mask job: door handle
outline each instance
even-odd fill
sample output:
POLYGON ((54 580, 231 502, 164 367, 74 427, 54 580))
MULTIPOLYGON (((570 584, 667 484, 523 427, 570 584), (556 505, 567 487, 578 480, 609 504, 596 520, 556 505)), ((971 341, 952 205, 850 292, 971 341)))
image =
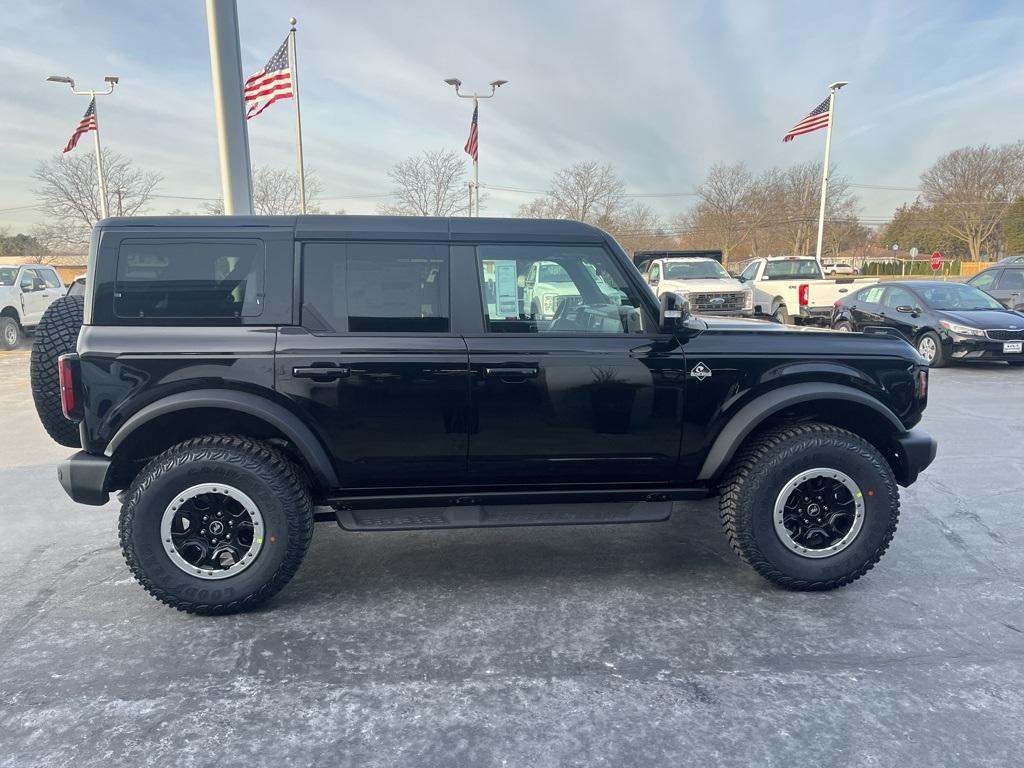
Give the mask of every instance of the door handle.
POLYGON ((292 368, 292 376, 295 378, 308 378, 317 381, 330 381, 348 377, 350 374, 350 369, 346 367, 334 366, 298 366, 292 368))
POLYGON ((487 378, 499 378, 505 380, 524 379, 536 377, 539 372, 537 367, 486 367, 484 373, 487 378))

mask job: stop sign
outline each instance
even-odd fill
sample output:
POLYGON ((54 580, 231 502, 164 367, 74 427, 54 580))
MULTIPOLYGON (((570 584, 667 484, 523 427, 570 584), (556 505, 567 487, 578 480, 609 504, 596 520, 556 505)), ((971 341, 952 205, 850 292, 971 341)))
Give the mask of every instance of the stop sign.
POLYGON ((930 265, 932 270, 940 270, 942 263, 942 256, 940 252, 936 251, 932 253, 931 258, 930 265))

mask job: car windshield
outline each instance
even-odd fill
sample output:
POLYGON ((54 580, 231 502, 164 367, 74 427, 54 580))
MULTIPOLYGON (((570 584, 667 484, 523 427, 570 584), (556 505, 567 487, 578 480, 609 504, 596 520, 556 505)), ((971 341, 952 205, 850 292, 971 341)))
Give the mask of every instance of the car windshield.
POLYGON ((928 286, 915 286, 915 290, 931 309, 959 311, 966 310, 1002 309, 1003 305, 976 287, 968 285, 951 283, 947 284, 928 286))
POLYGON ((18 272, 17 268, 0 268, 0 286, 13 286, 18 272))
POLYGON ((794 277, 822 278, 821 271, 816 259, 788 259, 780 261, 770 261, 766 263, 764 275, 768 279, 784 279, 794 277))
POLYGON ((572 282, 571 278, 564 268, 557 264, 543 264, 540 269, 539 282, 546 283, 567 283, 572 282))
POLYGON ((686 261, 670 261, 665 263, 665 278, 672 280, 705 279, 718 279, 730 277, 724 268, 717 262, 710 260, 688 260, 686 261))

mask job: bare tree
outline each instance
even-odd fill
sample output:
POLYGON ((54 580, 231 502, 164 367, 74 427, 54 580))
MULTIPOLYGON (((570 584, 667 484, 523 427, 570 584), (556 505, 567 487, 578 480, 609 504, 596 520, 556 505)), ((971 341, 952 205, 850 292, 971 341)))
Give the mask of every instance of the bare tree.
POLYGON ((387 215, 439 216, 465 215, 468 211, 468 189, 466 179, 466 164, 461 154, 452 150, 427 151, 396 163, 387 173, 394 186, 395 202, 379 205, 380 212, 387 215))
POLYGON ((665 231, 665 226, 661 219, 649 206, 639 203, 634 203, 619 214, 606 227, 624 249, 629 253, 666 247, 672 244, 672 239, 665 231))
POLYGON ((992 148, 986 144, 976 147, 963 147, 940 157, 921 177, 921 185, 924 201, 929 204, 943 231, 966 244, 972 261, 979 259, 984 244, 992 238, 1011 205, 1024 191, 1024 141, 992 148))
MULTIPOLYGON (((253 212, 258 215, 295 215, 300 213, 299 188, 297 172, 262 165, 254 170, 252 175, 253 195, 253 212)), ((316 170, 307 168, 305 174, 306 198, 307 213, 320 213, 319 200, 322 190, 322 185, 316 170)), ((205 214, 222 215, 224 211, 223 199, 205 203, 201 206, 205 214)))
MULTIPOLYGON (((64 251, 81 249, 87 245, 90 231, 102 215, 95 160, 92 154, 81 153, 74 155, 60 155, 50 160, 39 163, 33 175, 40 185, 35 191, 49 223, 40 226, 34 234, 53 251, 64 251)), ((117 153, 105 152, 103 156, 104 178, 113 212, 126 216, 134 216, 145 209, 162 178, 160 174, 140 170, 134 167, 129 159, 117 153)))
POLYGON ((558 171, 553 178, 546 200, 553 217, 577 220, 602 226, 609 226, 627 207, 624 182, 618 177, 610 164, 601 165, 596 160, 578 163, 558 171))

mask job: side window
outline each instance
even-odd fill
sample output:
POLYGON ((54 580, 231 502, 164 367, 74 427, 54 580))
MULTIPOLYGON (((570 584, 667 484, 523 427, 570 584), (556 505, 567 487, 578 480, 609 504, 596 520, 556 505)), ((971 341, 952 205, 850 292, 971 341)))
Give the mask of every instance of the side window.
POLYGON ((47 289, 57 289, 61 288, 61 283, 56 273, 52 269, 46 268, 48 269, 37 269, 36 271, 41 277, 47 289))
POLYGON ((918 303, 914 296, 909 291, 900 287, 890 287, 886 290, 885 299, 885 307, 894 308, 901 306, 914 306, 918 303))
POLYGON ((125 240, 120 246, 114 292, 114 312, 120 318, 204 319, 254 317, 262 312, 265 260, 263 243, 258 240, 179 241, 125 240))
POLYGON ((1000 272, 999 270, 990 270, 981 273, 974 278, 968 281, 969 284, 982 290, 987 290, 993 287, 1000 272))
POLYGON ((877 304, 881 303, 882 294, 884 290, 884 286, 879 285, 868 288, 862 291, 858 294, 858 300, 872 304, 877 304))
POLYGON ((38 291, 44 289, 44 284, 35 269, 22 269, 20 280, 20 288, 23 293, 28 293, 38 291))
POLYGON ((449 333, 449 247, 433 244, 341 243, 310 243, 303 248, 303 289, 302 322, 307 329, 328 334, 385 332, 400 333, 449 333))
POLYGON ((477 249, 487 331, 494 333, 595 333, 642 334, 646 324, 639 295, 611 254, 599 246, 482 245, 477 249), (534 283, 526 279, 525 275, 536 276, 534 283))
POLYGON ((745 268, 741 274, 742 278, 747 281, 751 281, 755 279, 758 267, 758 262, 753 262, 745 268))
POLYGON ((660 281, 661 274, 661 270, 660 265, 656 264, 651 267, 650 272, 649 278, 652 283, 660 281))
MULTIPOLYGON (((1018 269, 1011 268, 1004 270, 998 282, 998 288, 1001 290, 1017 290, 1024 289, 1024 269, 1018 269)), ((982 288, 983 286, 973 283, 977 287, 982 288)))

